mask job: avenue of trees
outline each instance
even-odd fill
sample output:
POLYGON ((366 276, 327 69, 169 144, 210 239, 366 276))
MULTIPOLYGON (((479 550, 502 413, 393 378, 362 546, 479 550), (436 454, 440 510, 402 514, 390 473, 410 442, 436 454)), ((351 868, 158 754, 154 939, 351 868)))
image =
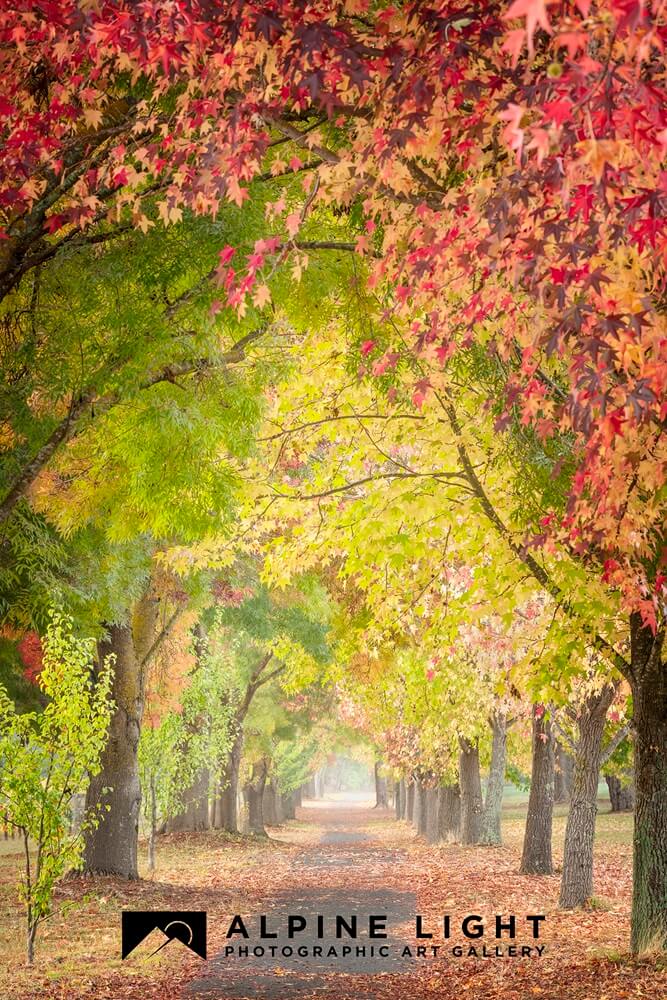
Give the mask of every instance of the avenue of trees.
POLYGON ((667 418, 665 13, 631 0, 373 4, 367 0, 81 3, 22 0, 0 14, 0 626, 0 813, 24 841, 28 961, 56 881, 69 867, 137 879, 140 829, 156 867, 161 832, 215 828, 258 835, 288 817, 338 748, 355 741, 375 762, 377 797, 430 840, 497 845, 506 775, 530 788, 521 872, 550 875, 553 801, 569 802, 559 905, 579 908, 593 895, 593 850, 599 779, 606 776, 613 808, 635 810, 631 951, 667 949, 667 668, 665 657, 667 418))

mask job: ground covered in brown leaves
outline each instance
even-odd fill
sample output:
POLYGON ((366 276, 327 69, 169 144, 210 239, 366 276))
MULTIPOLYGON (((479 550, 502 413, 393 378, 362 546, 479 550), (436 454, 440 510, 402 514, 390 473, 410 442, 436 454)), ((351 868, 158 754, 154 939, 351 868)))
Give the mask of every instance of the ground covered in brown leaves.
MULTIPOLYGON (((540 997, 568 1000, 617 1000, 667 996, 667 969, 661 959, 632 960, 628 955, 631 856, 629 817, 599 816, 594 905, 582 912, 557 911, 558 879, 518 875, 523 813, 519 807, 506 809, 503 848, 430 847, 416 838, 411 828, 369 808, 332 802, 302 809, 297 820, 272 831, 269 842, 227 837, 217 832, 161 837, 156 877, 129 884, 113 879, 68 879, 58 892, 57 911, 41 931, 35 968, 24 969, 21 916, 13 894, 19 859, 8 847, 0 856, 0 996, 24 1000, 39 998, 131 998, 135 1000, 239 1000, 243 998, 393 1000, 430 997, 511 1000, 540 997), (343 959, 223 957, 231 915, 242 914, 251 937, 235 945, 268 945, 259 941, 258 914, 265 913, 271 929, 285 923, 286 913, 304 913, 314 927, 314 915, 321 912, 328 922, 336 912, 346 915, 388 914, 390 959, 343 959), (139 954, 120 961, 120 910, 125 909, 202 909, 207 911, 209 961, 205 963, 175 943, 150 960, 139 954), (545 945, 541 957, 467 957, 468 946, 506 947, 511 941, 494 939, 493 916, 517 914, 517 946, 545 945), (482 939, 469 941, 460 932, 460 919, 477 913, 489 928, 482 939), (528 914, 546 914, 538 943, 523 918, 528 914), (416 912, 434 938, 417 942, 413 925, 416 912), (427 948, 427 957, 402 958, 406 944, 413 953, 418 943, 427 948), (451 914, 451 939, 442 939, 442 914, 451 914), (451 954, 456 945, 464 946, 461 958, 451 954), (440 947, 437 957, 429 955, 432 944, 440 947)), ((558 817, 555 829, 556 863, 564 821, 558 817)), ((304 932, 299 940, 309 951, 315 939, 304 932)), ((287 943, 282 925, 278 946, 287 943)), ((369 946, 367 937, 352 943, 369 946)))

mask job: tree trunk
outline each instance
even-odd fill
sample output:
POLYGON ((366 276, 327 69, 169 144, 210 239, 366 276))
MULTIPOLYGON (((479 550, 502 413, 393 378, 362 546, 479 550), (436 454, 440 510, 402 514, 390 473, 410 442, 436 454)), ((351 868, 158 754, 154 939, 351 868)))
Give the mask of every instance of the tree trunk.
MULTIPOLYGON (((169 818, 167 824, 167 832, 202 831, 209 828, 209 795, 210 773, 207 767, 202 767, 194 777, 192 783, 183 793, 181 799, 182 805, 179 813, 169 818)), ((196 660, 196 670, 201 669, 207 652, 207 635, 202 623, 198 622, 193 629, 194 649, 196 660)), ((188 748, 188 740, 204 732, 208 722, 207 712, 205 710, 188 723, 188 734, 179 752, 184 759, 188 748)))
POLYGON ((315 788, 313 776, 309 777, 304 786, 304 794, 305 798, 311 800, 315 798, 315 788))
POLYGON ((216 781, 214 787, 210 804, 209 825, 211 829, 219 829, 221 826, 221 801, 220 803, 222 789, 221 786, 221 781, 216 781))
POLYGON ((395 816, 397 820, 402 820, 405 815, 405 789, 404 780, 401 779, 395 783, 394 803, 395 811, 395 816))
POLYGON ((150 825, 148 847, 148 867, 150 871, 154 871, 156 867, 156 843, 157 821, 157 807, 156 798, 155 775, 151 773, 149 786, 150 788, 150 825))
POLYGON ((238 781, 243 742, 243 725, 257 690, 283 671, 284 667, 265 673, 266 669, 272 659, 272 653, 267 653, 257 662, 250 676, 243 697, 237 707, 232 724, 232 731, 235 735, 223 775, 221 791, 215 812, 219 827, 231 833, 239 833, 238 802, 238 781))
POLYGON ((418 832, 421 822, 422 801, 421 792, 421 785, 420 781, 416 780, 414 782, 414 796, 412 816, 412 824, 418 832))
POLYGON ((195 830, 202 831, 209 829, 209 799, 210 773, 208 768, 203 768, 199 774, 197 786, 193 786, 193 821, 195 830))
POLYGON ((598 694, 592 695, 587 699, 578 716, 578 737, 566 830, 559 904, 562 909, 571 909, 581 906, 591 897, 593 890, 593 858, 598 786, 600 770, 602 737, 607 713, 615 694, 615 685, 607 684, 598 694))
POLYGON ((552 874, 553 870, 551 841, 552 837, 553 804, 554 792, 554 744, 550 722, 546 719, 543 707, 535 706, 533 710, 532 739, 532 761, 531 784, 521 866, 520 870, 522 874, 552 874))
POLYGON ((458 840, 460 836, 461 816, 461 800, 459 784, 440 786, 439 793, 438 822, 439 822, 440 840, 450 842, 458 840))
POLYGON ((239 728, 229 753, 223 775, 222 784, 219 800, 219 827, 231 833, 239 833, 237 804, 239 771, 241 759, 243 742, 243 729, 239 728))
POLYGON ((408 782, 407 787, 406 804, 405 817, 407 821, 412 823, 414 818, 415 788, 415 781, 411 778, 408 782))
POLYGON ((433 844, 438 843, 440 839, 439 812, 439 788, 428 788, 425 793, 426 809, 426 814, 425 833, 428 843, 433 844))
POLYGON ((115 656, 112 696, 115 704, 115 710, 109 726, 108 742, 102 755, 100 772, 91 778, 86 797, 86 809, 95 811, 100 820, 94 829, 87 829, 84 836, 84 870, 88 873, 114 874, 129 879, 138 879, 137 847, 141 794, 137 754, 143 713, 145 672, 142 662, 151 646, 157 617, 157 602, 147 595, 137 603, 134 611, 132 627, 117 625, 109 626, 109 638, 99 644, 100 662, 112 652, 115 656))
POLYGON ((264 788, 262 804, 264 823, 269 826, 274 826, 278 825, 278 820, 277 815, 274 783, 271 781, 267 781, 264 788))
POLYGON ((381 765, 379 761, 375 761, 374 766, 375 793, 376 799, 375 808, 387 808, 388 804, 387 793, 387 787, 385 778, 380 773, 381 765))
POLYGON ((498 711, 493 711, 490 721, 492 732, 492 751, 488 782, 481 827, 480 843, 487 845, 498 845, 502 844, 501 824, 502 804, 505 776, 507 725, 507 718, 504 712, 498 711))
MULTIPOLYGON (((70 834, 76 835, 80 832, 85 816, 85 805, 86 797, 85 793, 76 792, 72 796, 70 802, 70 834)), ((7 840, 7 828, 5 827, 4 835, 7 840)))
POLYGON ((248 825, 249 831, 252 835, 266 837, 266 831, 264 826, 263 807, 263 796, 267 774, 267 762, 263 760, 253 765, 251 781, 245 787, 246 800, 248 804, 248 825))
POLYGON ((461 802, 461 843, 470 845, 479 843, 481 834, 483 807, 478 745, 461 737, 459 741, 461 750, 459 758, 461 802))
POLYGON ((631 811, 634 809, 634 782, 631 775, 624 782, 619 776, 606 773, 605 778, 609 792, 611 808, 612 813, 618 812, 631 811))
POLYGON ((183 794, 183 804, 182 811, 167 822, 167 832, 202 831, 209 828, 209 803, 208 799, 210 775, 208 769, 201 769, 192 785, 183 794))
POLYGON ((295 800, 294 791, 280 796, 281 806, 286 820, 295 820, 295 800))
POLYGON ((620 805, 621 795, 621 781, 618 776, 607 773, 605 775, 605 779, 608 789, 610 800, 611 812, 613 813, 621 811, 620 805))
POLYGON ((555 741, 555 765, 554 788, 554 802, 560 804, 569 802, 572 782, 574 762, 572 756, 567 752, 559 741, 555 741))
POLYGON ((423 781, 419 780, 416 785, 415 812, 415 817, 414 822, 419 836, 426 836, 427 832, 428 816, 428 807, 427 788, 423 781))
POLYGON ((38 926, 36 921, 32 921, 28 926, 26 940, 26 965, 32 965, 34 961, 34 951, 36 935, 38 926))
POLYGON ((635 746, 635 809, 633 846, 634 862, 633 895, 631 926, 631 946, 634 953, 652 949, 667 950, 667 665, 662 660, 664 629, 654 634, 643 625, 639 613, 631 615, 631 669, 628 673, 633 695, 635 746))
POLYGON ((284 813, 283 798, 280 793, 277 782, 275 779, 272 783, 273 793, 272 797, 273 799, 273 806, 277 824, 282 824, 286 818, 284 813))

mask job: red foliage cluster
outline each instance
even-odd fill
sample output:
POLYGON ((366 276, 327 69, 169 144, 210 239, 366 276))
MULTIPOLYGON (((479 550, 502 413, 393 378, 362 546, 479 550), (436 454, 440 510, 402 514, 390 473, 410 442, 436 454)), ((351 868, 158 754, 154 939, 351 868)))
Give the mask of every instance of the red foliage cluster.
POLYGON ((211 592, 217 603, 227 607, 238 607, 250 596, 251 590, 234 587, 225 579, 218 578, 214 580, 211 586, 211 592))
MULTIPOLYGON (((271 144, 291 140, 302 154, 272 163, 273 172, 302 172, 308 196, 302 213, 276 202, 275 215, 284 215, 285 237, 260 240, 246 260, 233 266, 234 248, 222 247, 218 277, 230 304, 242 313, 250 296, 261 307, 267 300, 267 275, 278 256, 292 251, 312 194, 342 206, 361 201, 367 222, 356 251, 370 258, 372 288, 382 289, 407 333, 411 350, 434 357, 445 369, 455 351, 479 342, 512 371, 501 430, 515 414, 543 441, 569 439, 575 469, 566 514, 547 522, 541 543, 557 538, 573 555, 593 562, 651 627, 662 610, 655 578, 665 561, 663 488, 667 482, 665 387, 667 383, 667 171, 666 10, 637 0, 516 0, 512 4, 491 0, 472 6, 465 0, 436 0, 375 7, 367 0, 277 0, 210 4, 204 0, 105 0, 98 4, 21 0, 0 13, 0 63, 4 84, 0 110, 0 218, 4 248, 0 269, 0 296, 27 272, 92 224, 150 226, 146 197, 154 198, 163 223, 179 221, 183 208, 215 214, 224 199, 243 205, 249 181, 263 172, 271 144), (345 142, 327 144, 328 124, 342 128, 345 142)), ((368 340, 361 347, 372 372, 383 373, 396 354, 368 340)), ((414 391, 415 405, 422 405, 432 386, 420 377, 414 391)))
POLYGON ((27 631, 17 644, 18 651, 22 662, 24 666, 23 675, 32 684, 36 684, 42 668, 43 649, 39 635, 34 631, 27 631))

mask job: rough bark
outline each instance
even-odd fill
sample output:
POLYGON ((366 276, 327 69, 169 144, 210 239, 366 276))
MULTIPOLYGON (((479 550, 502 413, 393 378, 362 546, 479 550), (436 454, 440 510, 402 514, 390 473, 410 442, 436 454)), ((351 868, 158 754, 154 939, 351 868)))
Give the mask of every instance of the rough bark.
POLYGON ((635 811, 633 849, 634 859, 633 895, 631 925, 631 946, 634 953, 652 949, 667 950, 667 665, 663 660, 664 630, 658 630, 655 635, 642 624, 640 614, 631 615, 631 662, 628 674, 633 696, 635 745, 635 811))
POLYGON ((536 705, 533 710, 532 739, 532 760, 531 783, 521 865, 520 871, 524 874, 553 874, 552 852, 552 831, 554 788, 554 741, 550 722, 546 718, 544 710, 536 705))
POLYGON ((634 786, 634 780, 632 775, 626 776, 623 779, 617 775, 606 773, 605 778, 608 788, 610 798, 611 812, 618 812, 633 811, 635 803, 634 786))
POLYGON ((137 757, 144 701, 144 658, 151 644, 157 619, 157 601, 146 594, 136 605, 131 626, 111 625, 108 630, 108 639, 99 644, 100 663, 109 654, 115 654, 113 692, 115 710, 110 723, 108 741, 102 756, 100 772, 92 777, 87 792, 85 809, 97 811, 100 823, 93 829, 87 829, 84 836, 84 870, 88 873, 108 873, 131 879, 138 878, 137 848, 141 792, 137 757))
POLYGON ((492 750, 488 781, 481 827, 480 843, 487 845, 500 845, 502 841, 501 825, 502 805, 505 775, 507 728, 507 715, 501 711, 494 711, 489 721, 492 729, 492 750))
POLYGON ((593 858, 595 827, 597 811, 597 791, 600 772, 602 740, 607 711, 613 700, 616 689, 613 684, 607 684, 602 691, 590 696, 581 708, 577 719, 578 733, 570 798, 570 806, 566 827, 564 853, 559 902, 560 908, 569 909, 581 906, 591 897, 593 890, 593 858))
POLYGON ((459 784, 455 783, 441 786, 439 792, 438 821, 441 841, 453 842, 459 840, 461 823, 461 800, 459 784))
POLYGON ((461 800, 461 843, 470 845, 480 843, 482 825, 483 803, 479 759, 478 744, 461 737, 459 741, 460 747, 459 764, 461 800))
POLYGON ((554 802, 560 804, 569 802, 573 775, 574 761, 572 757, 565 749, 560 741, 555 741, 555 765, 554 788, 554 802))

